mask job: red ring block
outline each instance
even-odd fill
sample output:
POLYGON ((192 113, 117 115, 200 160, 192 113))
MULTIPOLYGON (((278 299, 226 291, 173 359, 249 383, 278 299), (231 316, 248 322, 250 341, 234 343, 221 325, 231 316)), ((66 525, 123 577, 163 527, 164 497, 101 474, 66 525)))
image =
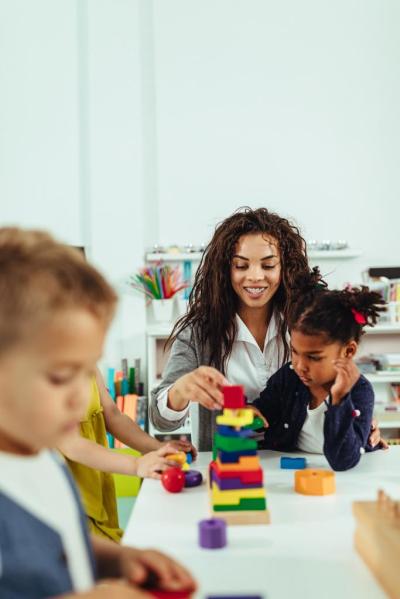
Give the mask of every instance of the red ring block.
POLYGON ((218 466, 217 462, 214 461, 210 463, 210 468, 215 472, 219 479, 223 479, 232 478, 240 479, 241 483, 245 484, 256 483, 263 483, 263 470, 260 468, 253 470, 226 470, 222 471, 218 466))

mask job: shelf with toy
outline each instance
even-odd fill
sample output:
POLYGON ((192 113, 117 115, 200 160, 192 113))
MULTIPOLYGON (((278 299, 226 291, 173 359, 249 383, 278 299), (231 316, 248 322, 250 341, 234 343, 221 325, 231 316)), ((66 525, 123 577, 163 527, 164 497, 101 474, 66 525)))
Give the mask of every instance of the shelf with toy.
POLYGON ((362 252, 358 250, 346 249, 340 250, 308 250, 307 255, 310 260, 321 259, 333 260, 342 259, 349 259, 356 258, 362 255, 362 252))

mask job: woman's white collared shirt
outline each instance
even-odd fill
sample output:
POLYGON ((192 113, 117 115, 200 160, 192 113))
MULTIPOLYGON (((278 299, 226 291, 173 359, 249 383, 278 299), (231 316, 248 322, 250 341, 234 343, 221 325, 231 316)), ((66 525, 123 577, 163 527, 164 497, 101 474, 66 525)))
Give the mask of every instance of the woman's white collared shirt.
MULTIPOLYGON (((284 350, 283 343, 279 331, 279 318, 274 311, 270 321, 265 338, 263 350, 261 350, 252 334, 240 317, 236 314, 237 332, 230 357, 228 358, 225 376, 231 385, 243 385, 245 394, 249 401, 254 401, 265 387, 268 380, 283 364, 284 350)), ((181 411, 174 411, 167 406, 169 388, 162 390, 157 399, 160 415, 169 420, 174 421, 183 417, 188 412, 189 407, 181 411)))

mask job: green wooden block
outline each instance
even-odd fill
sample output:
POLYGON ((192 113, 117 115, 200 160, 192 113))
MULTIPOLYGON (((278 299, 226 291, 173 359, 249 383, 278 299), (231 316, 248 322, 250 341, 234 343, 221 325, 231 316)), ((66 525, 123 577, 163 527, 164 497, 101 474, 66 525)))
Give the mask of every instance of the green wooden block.
POLYGON ((217 434, 215 436, 215 447, 220 450, 229 452, 231 451, 235 451, 252 450, 257 449, 257 442, 252 439, 236 437, 227 437, 217 434))
POLYGON ((262 510, 266 510, 267 505, 265 498, 245 498, 240 500, 239 504, 234 505, 222 504, 213 504, 213 511, 217 512, 220 511, 243 511, 262 510))
POLYGON ((257 416, 256 416, 251 424, 245 426, 241 428, 245 429, 256 430, 263 428, 264 428, 264 424, 261 418, 257 416))

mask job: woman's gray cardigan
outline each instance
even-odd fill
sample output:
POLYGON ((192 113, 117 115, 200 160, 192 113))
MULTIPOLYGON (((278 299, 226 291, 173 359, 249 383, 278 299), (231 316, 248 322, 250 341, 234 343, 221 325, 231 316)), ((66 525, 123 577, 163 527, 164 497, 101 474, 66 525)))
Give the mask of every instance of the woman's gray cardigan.
MULTIPOLYGON (((164 418, 160 413, 158 407, 157 400, 158 394, 174 383, 177 379, 203 365, 209 365, 209 351, 202 351, 198 338, 191 327, 188 327, 182 331, 174 342, 172 346, 169 358, 163 373, 162 383, 151 391, 151 399, 149 413, 150 418, 154 426, 160 431, 171 432, 182 426, 187 417, 185 416, 175 421, 171 421, 164 418)), ((216 413, 205 408, 199 404, 199 436, 198 449, 201 451, 212 451, 212 441, 216 426, 215 421, 216 413)))

